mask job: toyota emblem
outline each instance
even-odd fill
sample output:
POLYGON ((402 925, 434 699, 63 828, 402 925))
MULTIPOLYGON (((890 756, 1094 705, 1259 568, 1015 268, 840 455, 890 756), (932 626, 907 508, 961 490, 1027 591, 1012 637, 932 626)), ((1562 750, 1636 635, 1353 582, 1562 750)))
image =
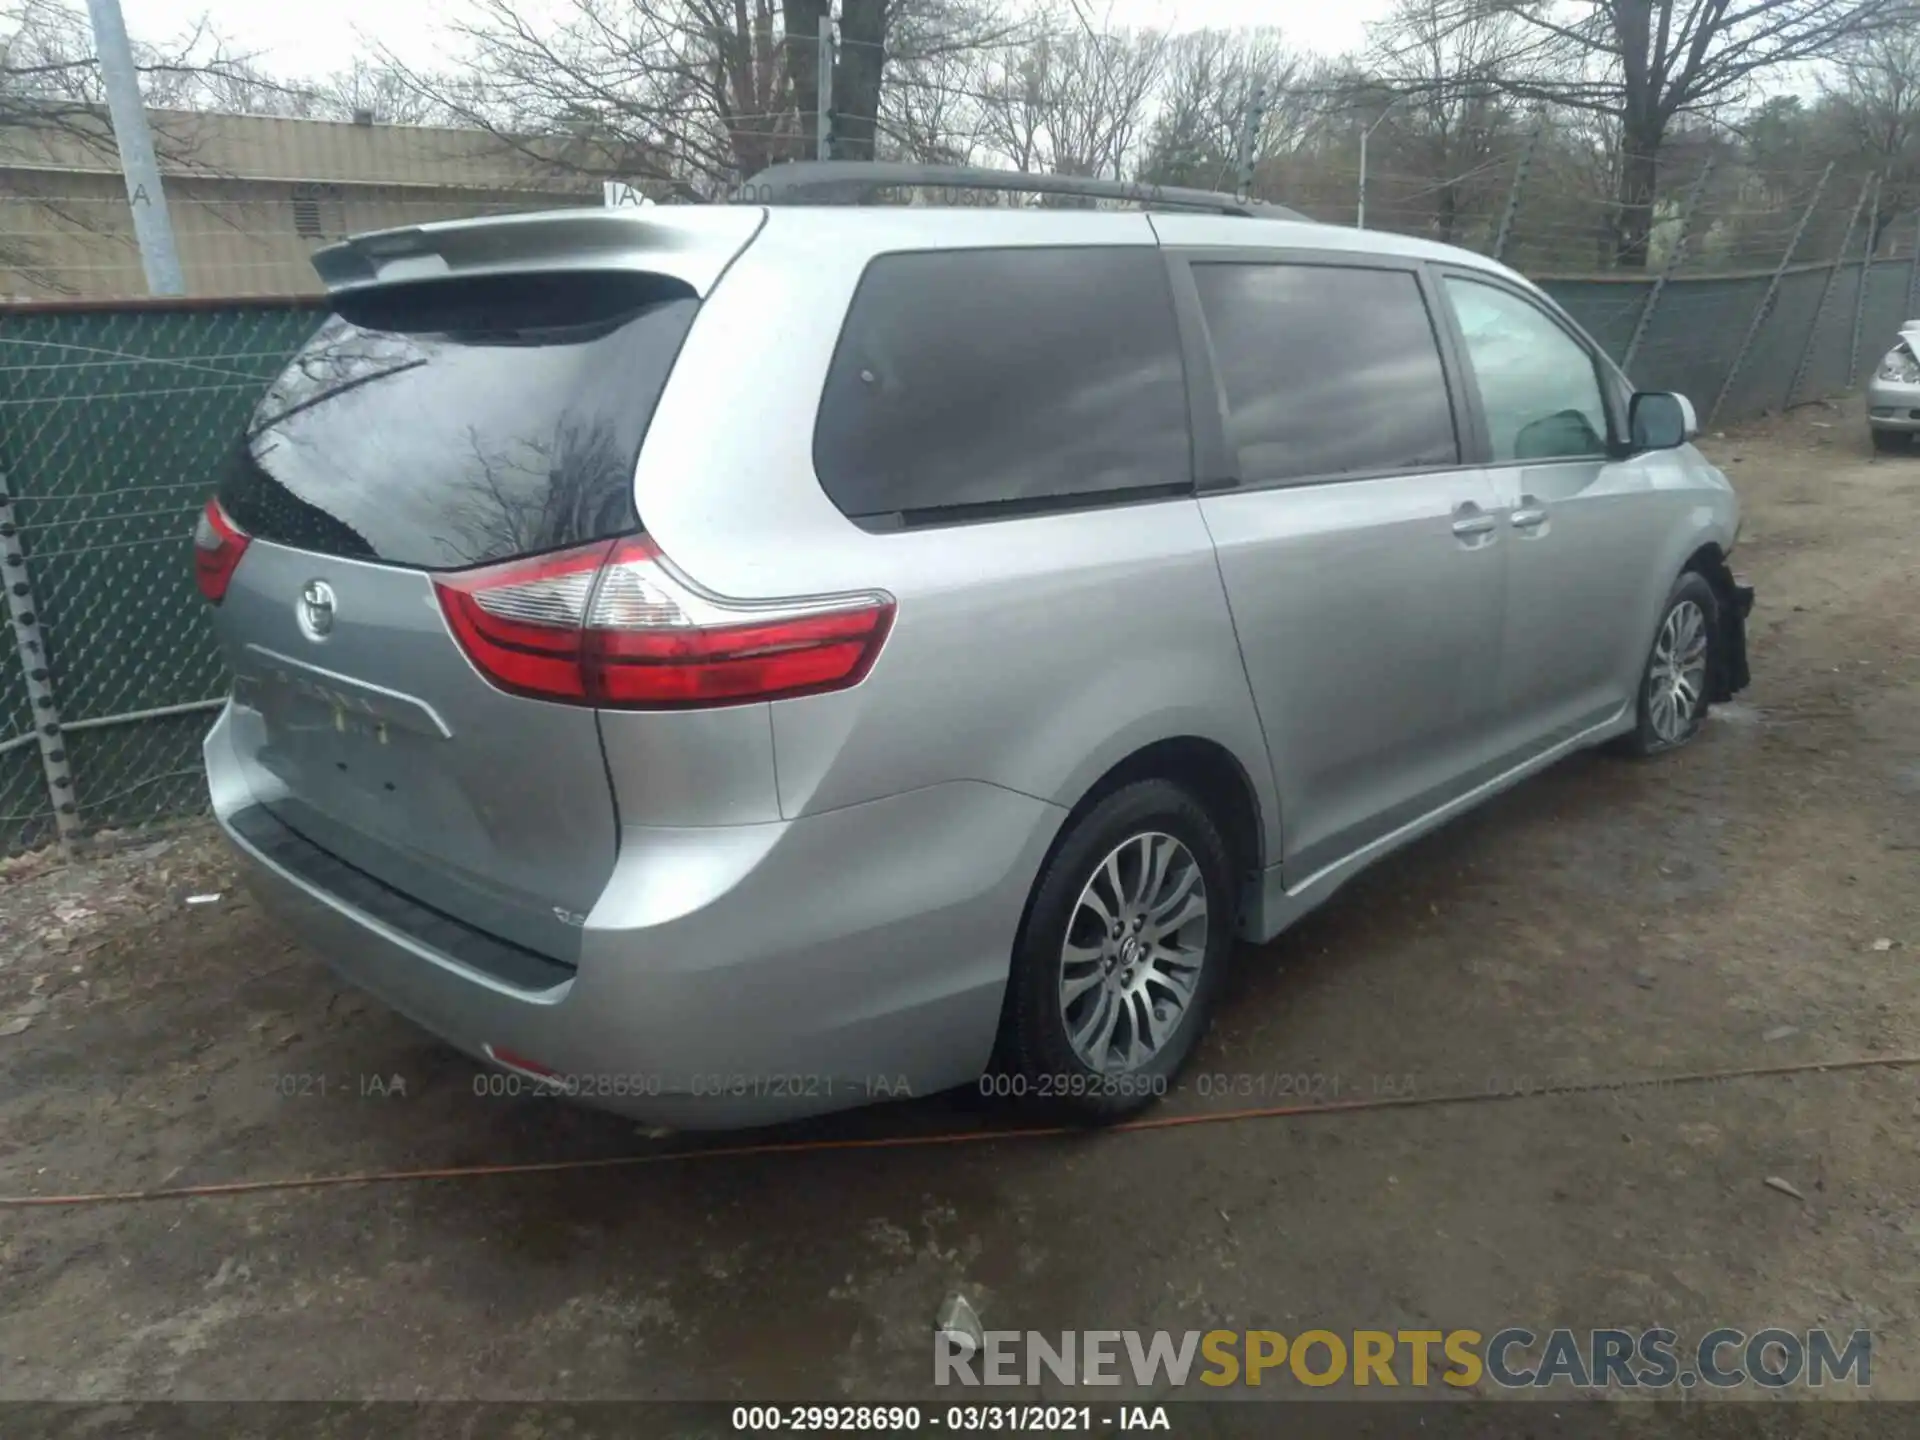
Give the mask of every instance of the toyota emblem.
POLYGON ((316 579, 308 582, 302 590, 298 606, 299 624, 308 638, 316 641, 324 639, 330 632, 334 623, 336 599, 333 589, 324 581, 316 579))

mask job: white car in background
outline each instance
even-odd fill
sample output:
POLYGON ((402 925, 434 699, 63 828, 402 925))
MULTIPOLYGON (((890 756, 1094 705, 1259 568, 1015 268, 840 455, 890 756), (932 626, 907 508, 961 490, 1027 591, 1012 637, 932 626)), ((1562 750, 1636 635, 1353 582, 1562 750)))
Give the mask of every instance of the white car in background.
POLYGON ((1883 357, 1868 388, 1869 424, 1875 449, 1884 452, 1905 452, 1913 446, 1915 433, 1920 433, 1920 319, 1907 320, 1894 347, 1883 357))

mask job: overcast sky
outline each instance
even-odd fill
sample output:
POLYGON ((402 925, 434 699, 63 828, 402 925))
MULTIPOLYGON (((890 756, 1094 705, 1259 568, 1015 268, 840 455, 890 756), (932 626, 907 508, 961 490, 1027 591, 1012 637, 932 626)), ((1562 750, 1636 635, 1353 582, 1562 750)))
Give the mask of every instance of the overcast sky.
MULTIPOLYGON (((460 13, 462 0, 319 0, 306 4, 275 4, 270 0, 121 0, 127 25, 134 39, 159 44, 187 32, 202 14, 235 51, 256 55, 270 72, 290 78, 317 76, 348 67, 356 55, 370 52, 375 43, 383 44, 411 63, 430 67, 445 60, 447 47, 435 37, 448 16, 460 13)), ((1186 29, 1264 24, 1279 28, 1295 48, 1332 55, 1362 42, 1364 24, 1385 12, 1391 0, 1282 0, 1259 9, 1242 0, 1085 0, 1085 9, 1096 24, 1106 14, 1111 25, 1186 29)), ((544 0, 559 14, 566 10, 565 0, 544 0)))

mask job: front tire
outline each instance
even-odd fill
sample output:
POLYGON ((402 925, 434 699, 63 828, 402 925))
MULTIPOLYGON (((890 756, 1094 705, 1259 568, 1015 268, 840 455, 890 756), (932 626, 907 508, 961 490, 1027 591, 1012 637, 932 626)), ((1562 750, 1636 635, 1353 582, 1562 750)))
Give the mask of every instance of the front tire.
POLYGON ((1238 902, 1235 863, 1216 823, 1193 794, 1171 781, 1146 778, 1107 795, 1074 822, 1041 874, 1014 952, 1002 1036, 1003 1072, 991 1077, 992 1090, 1073 1122, 1104 1123, 1135 1113, 1166 1092, 1204 1034, 1232 947, 1238 902))
POLYGON ((1635 729, 1622 738, 1620 750, 1641 759, 1679 748, 1694 739, 1707 713, 1720 633, 1718 596, 1704 577, 1690 570, 1680 575, 1666 601, 1639 688, 1635 729))

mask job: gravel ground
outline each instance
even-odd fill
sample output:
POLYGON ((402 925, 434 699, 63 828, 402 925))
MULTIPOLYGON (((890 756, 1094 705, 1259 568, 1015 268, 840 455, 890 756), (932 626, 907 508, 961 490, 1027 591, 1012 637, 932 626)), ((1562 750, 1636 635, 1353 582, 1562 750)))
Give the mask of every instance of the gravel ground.
MULTIPOLYGON (((615 1398, 816 1400, 912 1396, 930 1390, 929 1327, 944 1295, 961 1290, 992 1329, 1674 1327, 1872 1328, 1876 1396, 1919 1399, 1920 1069, 1886 1067, 1057 1138, 706 1159, 612 1168, 0 1213, 0 1399, 615 1398)), ((1157 1113, 1201 1115, 1281 1097, 1282 1075, 1349 1096, 1502 1090, 1920 1052, 1920 630, 1915 619, 1920 458, 1873 458, 1857 415, 1815 409, 1707 445, 1741 489, 1750 513, 1737 564, 1757 585, 1753 687, 1684 754, 1647 764, 1580 756, 1383 864, 1272 946, 1246 951, 1201 1062, 1157 1113)), ((45 1195, 283 1177, 674 1152, 682 1143, 555 1102, 476 1097, 473 1066, 331 978, 244 898, 204 825, 68 869, 15 861, 0 880, 0 1193, 45 1195)), ((948 1096, 823 1121, 770 1139, 976 1132, 1010 1117, 948 1096)))

